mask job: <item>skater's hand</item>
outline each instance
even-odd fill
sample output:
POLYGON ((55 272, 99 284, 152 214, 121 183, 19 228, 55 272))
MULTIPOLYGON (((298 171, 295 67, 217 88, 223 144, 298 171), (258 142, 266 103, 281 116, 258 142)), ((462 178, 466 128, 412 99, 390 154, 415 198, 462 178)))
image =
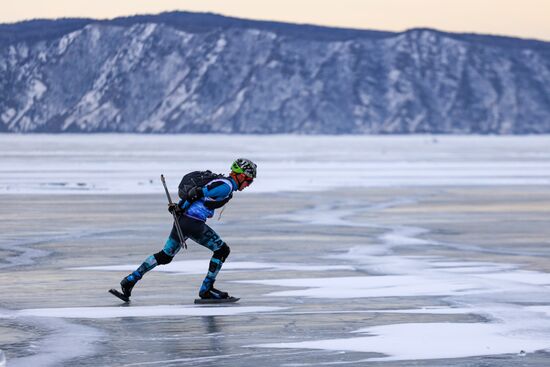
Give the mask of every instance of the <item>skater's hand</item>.
POLYGON ((188 192, 188 196, 187 200, 190 202, 194 202, 198 200, 203 197, 204 197, 204 193, 202 187, 194 187, 188 192))
POLYGON ((172 204, 168 204, 168 211, 172 214, 178 215, 181 214, 182 210, 177 204, 173 203, 172 204))

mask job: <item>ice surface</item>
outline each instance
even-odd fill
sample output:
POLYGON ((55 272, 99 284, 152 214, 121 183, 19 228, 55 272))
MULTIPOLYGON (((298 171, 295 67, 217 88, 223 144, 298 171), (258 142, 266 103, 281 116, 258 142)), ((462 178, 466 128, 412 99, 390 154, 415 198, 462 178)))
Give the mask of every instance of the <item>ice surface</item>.
POLYGON ((72 192, 113 193, 158 193, 160 188, 159 175, 164 172, 173 191, 182 175, 188 171, 209 169, 223 173, 227 172, 231 161, 240 156, 247 157, 259 163, 258 178, 248 190, 252 192, 311 191, 342 187, 424 186, 457 185, 542 185, 550 183, 550 136, 509 137, 473 136, 444 136, 440 137, 422 136, 265 136, 175 135, 150 136, 130 135, 13 135, 0 134, 0 193, 68 193, 72 192))
POLYGON ((532 311, 539 312, 546 314, 546 316, 550 317, 550 306, 532 306, 527 308, 532 311))
POLYGON ((250 283, 300 288, 299 290, 274 292, 267 295, 272 296, 326 298, 362 298, 377 297, 438 296, 479 293, 476 282, 449 277, 445 278, 414 276, 371 276, 373 277, 317 278, 310 278, 244 281, 242 283, 250 283))
POLYGON ((277 343, 253 345, 257 347, 278 348, 298 348, 331 350, 338 351, 375 352, 387 354, 389 357, 372 358, 368 361, 387 361, 408 360, 454 358, 511 353, 518 353, 522 350, 526 352, 530 352, 549 347, 547 336, 524 336, 513 333, 503 334, 501 326, 493 324, 447 323, 412 323, 410 324, 397 324, 380 326, 363 329, 356 332, 369 334, 369 336, 350 338, 311 341, 292 343, 277 343))
POLYGON ((550 302, 549 284, 550 274, 541 272, 521 270, 518 265, 502 263, 453 261, 435 256, 404 256, 393 253, 395 248, 413 246, 417 249, 423 246, 445 245, 439 242, 417 238, 428 233, 425 229, 398 225, 386 226, 352 222, 343 218, 352 218, 367 208, 359 208, 351 205, 345 210, 338 210, 321 204, 311 209, 297 212, 287 218, 298 222, 321 224, 329 226, 367 226, 385 230, 378 238, 379 242, 371 245, 358 245, 341 254, 325 255, 327 259, 345 260, 357 268, 375 275, 369 276, 271 279, 246 280, 241 282, 298 289, 272 292, 266 296, 279 297, 299 297, 329 299, 349 299, 383 297, 415 297, 436 296, 443 297, 449 304, 448 308, 389 310, 370 310, 365 312, 428 314, 447 314, 466 313, 479 315, 489 320, 489 323, 417 323, 384 325, 357 330, 356 333, 365 333, 369 336, 322 340, 312 340, 300 342, 257 344, 253 347, 277 348, 316 349, 339 351, 374 352, 388 355, 380 358, 370 358, 369 361, 410 360, 470 357, 484 355, 527 352, 550 348, 550 308, 546 306, 525 306, 517 304, 517 299, 550 302))
POLYGON ((221 307, 217 305, 213 307, 189 306, 157 305, 159 306, 107 307, 88 307, 66 308, 23 309, 12 313, 0 312, 0 318, 29 317, 68 318, 95 319, 126 317, 153 317, 176 316, 210 316, 233 315, 252 313, 263 313, 283 310, 285 308, 279 307, 241 307, 237 305, 233 305, 225 307, 221 307))
MULTIPOLYGON (((331 227, 352 234, 349 247, 316 254, 315 264, 300 263, 287 253, 284 259, 277 258, 276 251, 272 262, 239 261, 237 253, 224 265, 223 272, 236 274, 240 284, 254 284, 255 303, 218 307, 156 305, 156 298, 141 298, 156 306, 106 307, 46 307, 40 304, 2 311, 0 316, 5 322, 22 321, 48 332, 41 336, 39 350, 17 357, 13 366, 33 365, 39 358, 47 365, 55 366, 76 356, 85 357, 94 353, 102 336, 99 331, 102 319, 133 318, 157 321, 163 317, 188 317, 195 321, 207 316, 251 315, 250 319, 301 314, 317 317, 323 313, 332 322, 347 313, 387 314, 440 315, 436 322, 391 323, 370 327, 357 323, 353 332, 339 331, 338 337, 321 333, 299 334, 286 339, 250 340, 246 344, 277 350, 283 348, 380 353, 386 356, 369 360, 409 360, 464 357, 533 351, 550 348, 550 277, 548 273, 523 270, 519 264, 490 262, 491 256, 484 256, 482 261, 462 261, 441 256, 419 256, 403 255, 409 250, 418 254, 429 248, 479 250, 475 245, 444 243, 431 239, 428 229, 403 225, 396 220, 384 223, 360 218, 397 206, 415 204, 415 197, 400 197, 381 202, 358 202, 349 197, 330 198, 290 213, 271 215, 269 220, 290 223, 295 232, 302 225, 325 235, 331 227), (437 299, 441 307, 411 308, 407 299, 437 299), (398 300, 403 308, 375 307, 380 297, 398 300), (444 315, 466 315, 471 321, 440 322, 444 315), (362 243, 361 235, 371 229, 381 234, 362 243), (342 307, 340 300, 349 300, 353 308, 342 307), (272 302, 289 307, 268 307, 272 302)), ((0 193, 58 194, 75 193, 157 193, 164 200, 158 176, 164 172, 173 191, 184 172, 196 169, 210 169, 225 173, 230 162, 240 155, 259 162, 259 176, 249 192, 314 191, 335 188, 368 187, 462 185, 547 185, 550 181, 550 138, 546 136, 521 137, 400 137, 206 136, 160 136, 108 135, 34 136, 0 135, 0 193)), ((103 259, 98 254, 96 263, 80 262, 91 266, 71 268, 85 279, 88 271, 133 271, 138 264, 128 264, 124 257, 103 259)), ((153 271, 172 273, 175 278, 205 273, 209 260, 177 260, 153 271)), ((15 263, 24 266, 42 261, 40 254, 23 252, 15 263)), ((26 244, 7 240, 9 253, 26 244)), ((285 328, 292 331, 295 324, 277 319, 285 328)), ((36 242, 29 241, 25 247, 32 249, 36 242)), ((64 236, 53 242, 64 243, 64 236)), ((520 248, 505 250, 521 252, 520 248)))
MULTIPOLYGON (((41 339, 40 342, 31 346, 32 354, 21 357, 9 359, 6 366, 13 367, 27 367, 31 366, 52 367, 62 366, 62 362, 75 358, 84 358, 94 353, 96 349, 95 345, 104 337, 104 333, 95 328, 79 324, 69 322, 65 320, 57 318, 43 318, 27 317, 25 320, 27 326, 35 330, 47 330, 46 336, 41 339)), ((0 312, 0 318, 6 317, 13 318, 15 313, 0 312)))
MULTIPOLYGON (((320 271, 343 270, 353 270, 354 267, 346 265, 313 265, 282 263, 266 263, 254 262, 232 261, 224 265, 224 272, 259 270, 284 271, 288 270, 301 271, 320 271)), ((183 274, 204 274, 208 266, 210 259, 206 258, 201 260, 196 260, 172 261, 171 263, 161 267, 157 267, 152 271, 183 274)), ((135 270, 139 264, 127 265, 102 266, 73 268, 76 270, 93 270, 116 271, 126 271, 131 272, 135 270)))

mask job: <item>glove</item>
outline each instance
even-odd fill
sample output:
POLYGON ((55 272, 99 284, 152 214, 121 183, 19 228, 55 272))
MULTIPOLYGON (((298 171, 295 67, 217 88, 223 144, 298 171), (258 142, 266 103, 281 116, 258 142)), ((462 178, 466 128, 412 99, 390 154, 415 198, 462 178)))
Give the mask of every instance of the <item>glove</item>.
POLYGON ((187 201, 192 202, 194 202, 198 200, 203 197, 204 197, 204 193, 203 192, 202 187, 194 187, 188 191, 187 201))
POLYGON ((173 204, 168 204, 168 210, 171 214, 180 215, 183 211, 179 206, 178 204, 172 203, 173 204))

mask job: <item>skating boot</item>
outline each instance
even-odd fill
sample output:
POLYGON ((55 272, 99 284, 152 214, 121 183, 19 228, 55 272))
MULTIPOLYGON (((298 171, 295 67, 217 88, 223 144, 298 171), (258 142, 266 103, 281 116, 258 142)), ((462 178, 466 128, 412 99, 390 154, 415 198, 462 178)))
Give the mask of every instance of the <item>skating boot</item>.
POLYGON ((129 303, 132 290, 135 285, 142 277, 140 273, 135 270, 133 273, 122 279, 122 281, 120 282, 122 293, 115 289, 110 289, 109 292, 124 301, 129 303))
POLYGON ((226 292, 221 291, 213 287, 214 281, 210 278, 207 277, 204 281, 200 289, 199 294, 199 298, 195 300, 195 304, 205 304, 220 303, 235 302, 239 300, 239 298, 232 297, 226 292))
POLYGON ((141 278, 141 274, 136 271, 134 271, 134 272, 123 279, 120 283, 122 291, 122 292, 126 297, 130 298, 132 290, 135 285, 141 278))

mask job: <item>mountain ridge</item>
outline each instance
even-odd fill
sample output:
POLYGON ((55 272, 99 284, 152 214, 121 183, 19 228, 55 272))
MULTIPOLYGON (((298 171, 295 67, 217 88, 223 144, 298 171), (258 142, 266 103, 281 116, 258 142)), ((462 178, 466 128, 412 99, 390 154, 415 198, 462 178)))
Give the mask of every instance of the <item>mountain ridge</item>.
POLYGON ((550 132, 550 42, 488 35, 457 34, 422 28, 399 32, 385 32, 258 21, 225 17, 214 14, 173 12, 107 20, 67 19, 59 21, 37 20, 0 26, 0 131, 11 132, 257 133, 354 134, 434 133, 528 134, 550 132))
POLYGON ((518 41, 531 43, 531 46, 538 45, 545 47, 550 47, 550 42, 533 38, 515 37, 503 35, 468 32, 450 32, 428 27, 417 27, 408 29, 404 31, 385 31, 328 26, 304 23, 292 23, 276 21, 257 20, 227 16, 210 12, 199 12, 171 11, 157 14, 139 14, 108 19, 80 18, 33 19, 10 23, 0 23, 0 41, 6 33, 13 35, 20 35, 23 29, 34 26, 38 28, 37 35, 44 36, 44 27, 53 25, 61 36, 71 32, 66 29, 78 30, 89 24, 111 24, 124 26, 133 25, 137 23, 160 23, 180 28, 182 20, 192 20, 192 27, 182 29, 189 30, 198 30, 197 23, 202 23, 202 31, 211 29, 215 22, 220 22, 220 26, 227 28, 231 26, 236 27, 269 30, 294 29, 301 29, 322 30, 328 32, 341 32, 351 38, 351 35, 364 37, 368 35, 383 37, 391 36, 412 31, 433 31, 451 37, 475 41, 491 39, 494 44, 511 45, 518 41))

